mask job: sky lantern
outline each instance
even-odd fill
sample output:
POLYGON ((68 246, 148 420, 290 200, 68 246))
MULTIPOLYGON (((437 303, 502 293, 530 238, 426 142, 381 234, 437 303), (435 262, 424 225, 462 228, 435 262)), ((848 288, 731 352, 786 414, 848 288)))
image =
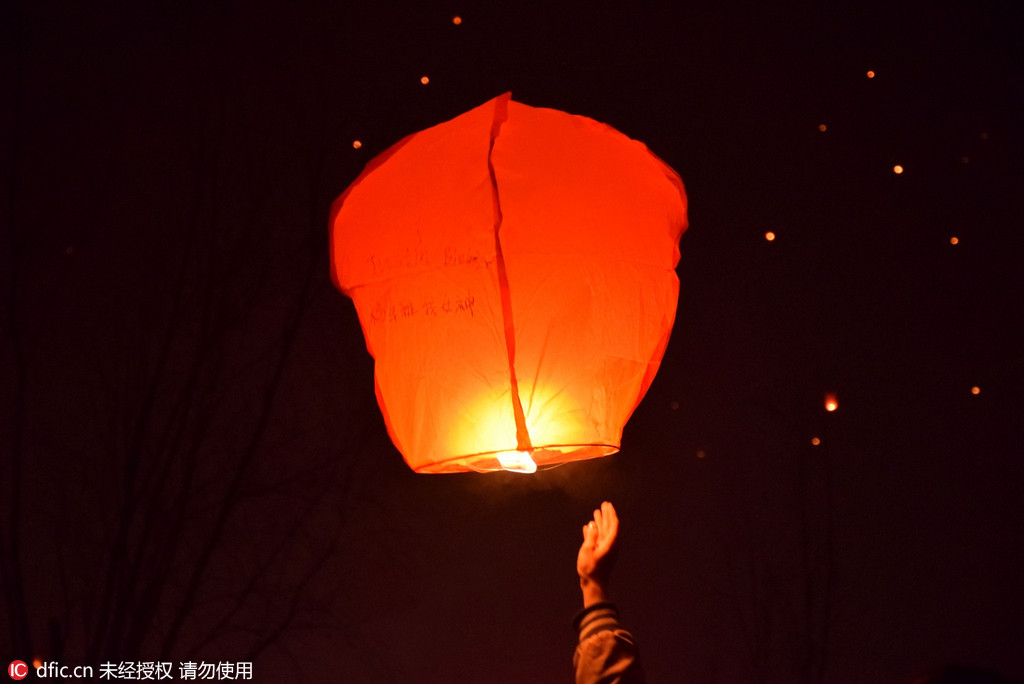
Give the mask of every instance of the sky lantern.
POLYGON ((520 104, 504 94, 447 122, 408 136, 370 162, 357 180, 334 203, 331 215, 332 276, 336 285, 353 300, 375 367, 376 395, 391 438, 413 471, 428 473, 503 470, 534 472, 538 467, 608 455, 619 450, 623 427, 655 376, 672 329, 678 297, 678 241, 687 224, 685 191, 678 175, 639 142, 589 118, 520 104))

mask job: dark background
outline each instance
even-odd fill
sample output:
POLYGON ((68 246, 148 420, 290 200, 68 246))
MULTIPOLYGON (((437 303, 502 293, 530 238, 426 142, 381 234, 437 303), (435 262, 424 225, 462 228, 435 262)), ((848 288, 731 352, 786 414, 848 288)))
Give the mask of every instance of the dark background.
POLYGON ((615 502, 622 519, 622 550, 611 591, 641 644, 650 682, 903 682, 934 665, 961 661, 1024 678, 1021 519, 1021 65, 1019 8, 1012 2, 523 3, 7 2, 0 13, 3 190, 0 283, 0 541, 4 658, 82 665, 143 660, 252 661, 258 681, 447 682, 570 682, 579 527, 603 498, 615 502), (621 454, 535 475, 414 475, 390 443, 374 399, 371 365, 352 305, 329 283, 328 208, 368 161, 403 136, 457 115, 509 89, 518 101, 590 116, 642 141, 681 174, 689 194, 691 227, 682 240, 680 311, 660 373, 626 429, 621 454), (837 393, 839 411, 824 412, 825 393, 837 393))

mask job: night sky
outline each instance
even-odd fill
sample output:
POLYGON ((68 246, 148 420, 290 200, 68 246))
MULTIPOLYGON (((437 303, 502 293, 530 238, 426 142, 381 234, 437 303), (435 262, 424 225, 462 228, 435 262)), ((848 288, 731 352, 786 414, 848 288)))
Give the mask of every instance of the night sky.
POLYGON ((1022 21, 1009 0, 906 2, 441 3, 301 2, 8 2, 0 10, 3 232, 0 249, 0 538, 4 659, 94 666, 131 661, 252 662, 256 681, 568 683, 580 597, 574 567, 580 527, 602 500, 614 501, 621 517, 621 550, 611 590, 623 620, 638 638, 650 682, 902 682, 943 663, 967 663, 1024 679, 1024 546, 1022 542, 1022 232, 1024 213, 1022 21), (679 313, 660 372, 626 428, 620 454, 534 474, 416 475, 390 442, 374 396, 373 369, 353 307, 329 280, 329 208, 368 161, 407 134, 449 119, 508 90, 518 102, 589 116, 643 142, 681 175, 689 195, 690 227, 681 240, 679 313))

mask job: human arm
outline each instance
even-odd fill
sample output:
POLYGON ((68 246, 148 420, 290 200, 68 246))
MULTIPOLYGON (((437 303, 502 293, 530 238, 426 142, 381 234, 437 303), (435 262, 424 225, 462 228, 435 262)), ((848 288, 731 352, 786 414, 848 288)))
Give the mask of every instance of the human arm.
POLYGON ((641 684, 645 681, 637 646, 631 634, 619 623, 616 606, 609 601, 608 583, 617 550, 618 518, 612 503, 605 502, 594 513, 594 519, 583 527, 583 540, 577 557, 577 567, 584 606, 573 622, 579 638, 573 660, 576 684, 641 684))

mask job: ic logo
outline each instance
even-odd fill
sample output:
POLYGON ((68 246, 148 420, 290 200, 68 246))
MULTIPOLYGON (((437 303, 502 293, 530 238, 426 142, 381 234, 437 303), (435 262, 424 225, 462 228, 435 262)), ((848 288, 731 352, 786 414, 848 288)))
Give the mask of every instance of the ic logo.
POLYGON ((11 678, 15 680, 21 680, 28 676, 28 666, 24 661, 16 660, 11 662, 8 668, 8 673, 11 678))

